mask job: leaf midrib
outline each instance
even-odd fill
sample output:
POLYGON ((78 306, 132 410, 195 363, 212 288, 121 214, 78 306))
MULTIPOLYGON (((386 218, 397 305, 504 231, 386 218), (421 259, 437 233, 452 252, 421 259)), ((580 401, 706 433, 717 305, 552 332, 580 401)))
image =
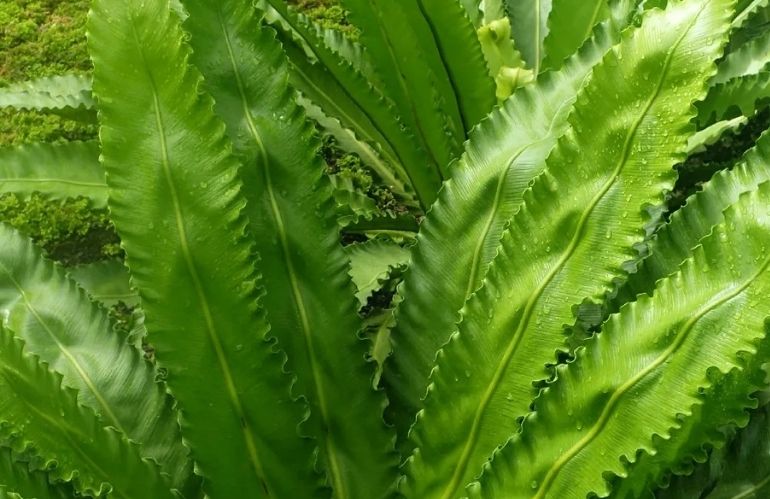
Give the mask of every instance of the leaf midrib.
POLYGON ((60 340, 58 336, 50 327, 33 305, 28 296, 27 292, 24 288, 14 277, 10 271, 5 266, 0 264, 0 269, 12 283, 17 290, 27 309, 33 316, 40 326, 45 330, 47 334, 67 361, 75 370, 86 386, 95 398, 101 407, 110 423, 118 430, 124 434, 130 435, 123 426, 104 396, 76 357, 60 340))
POLYGON ((671 346, 635 376, 629 379, 614 391, 596 422, 584 437, 560 456, 548 470, 533 499, 543 499, 555 480, 556 476, 562 468, 584 448, 600 434, 602 430, 606 427, 613 410, 623 396, 629 392, 634 386, 674 355, 683 345, 694 327, 705 315, 735 298, 753 284, 767 269, 770 265, 770 257, 768 257, 757 271, 749 277, 745 283, 738 287, 717 297, 702 307, 682 326, 671 346))
POLYGON ((514 333, 497 369, 479 404, 462 453, 449 484, 442 497, 446 499, 451 499, 461 485, 472 454, 478 441, 481 423, 487 408, 499 386, 511 360, 521 341, 523 333, 531 320, 535 305, 546 288, 575 252, 581 240, 581 236, 591 214, 603 197, 616 182, 631 154, 631 145, 639 127, 660 93, 671 66, 673 55, 699 17, 708 2, 706 2, 688 27, 680 36, 668 52, 660 78, 656 89, 626 137, 620 160, 611 176, 592 200, 581 216, 571 241, 564 254, 530 297, 525 306, 519 325, 514 333))
MULTIPOLYGON (((206 332, 215 351, 216 358, 224 378, 226 392, 237 414, 245 441, 249 461, 258 478, 268 495, 267 477, 264 471, 256 446, 256 439, 245 413, 219 334, 216 328, 209 302, 196 267, 192 258, 178 194, 171 170, 169 154, 157 85, 151 72, 147 69, 146 74, 152 94, 152 102, 159 139, 162 171, 168 188, 175 218, 181 251, 204 317, 206 332)), ((142 42, 137 32, 136 21, 130 11, 130 24, 138 52, 146 69, 150 67, 144 53, 142 42)))
MULTIPOLYGON (((422 149, 429 158, 432 168, 442 182, 445 179, 442 171, 442 165, 431 148, 417 110, 415 103, 403 74, 399 69, 398 59, 387 32, 382 28, 379 31, 390 58, 394 66, 396 79, 407 103, 407 108, 412 116, 414 129, 418 138, 422 145, 422 149)), ((377 0, 367 0, 373 3, 372 10, 376 16, 377 26, 382 27, 387 26, 388 20, 384 19, 377 0)))
MULTIPOLYGON (((494 219, 499 211, 502 200, 502 191, 504 186, 504 182, 510 170, 515 167, 516 160, 530 148, 544 140, 551 135, 564 106, 569 105, 575 100, 571 97, 562 102, 557 108, 546 132, 543 136, 523 146, 513 154, 506 167, 500 174, 498 185, 493 203, 493 209, 485 225, 484 230, 477 243, 471 262, 471 270, 466 287, 464 299, 468 299, 475 287, 474 284, 478 278, 478 274, 481 266, 480 263, 483 245, 491 229, 494 219)), ((450 178, 447 182, 454 182, 450 178)))
MULTIPOLYGON (((321 418, 326 429, 331 428, 325 388, 322 384, 321 370, 316 352, 306 305, 300 287, 296 269, 290 255, 287 231, 280 208, 277 201, 271 175, 271 163, 261 136, 251 114, 251 109, 241 74, 233 50, 229 32, 222 16, 221 9, 217 9, 218 21, 222 30, 229 58, 241 100, 244 116, 250 132, 259 151, 263 166, 261 170, 264 176, 267 195, 281 247, 281 252, 288 274, 295 306, 299 315, 306 346, 321 418)), ((349 496, 345 482, 342 476, 341 466, 334 449, 333 439, 329 430, 323 446, 323 451, 327 458, 336 498, 343 499, 349 496)))
MULTIPOLYGON (((42 419, 48 422, 51 427, 58 428, 60 433, 69 444, 69 447, 72 449, 98 473, 106 483, 110 484, 112 489, 110 493, 111 496, 118 496, 127 499, 132 499, 121 490, 115 488, 110 474, 100 466, 98 462, 94 461, 88 453, 80 447, 80 443, 70 434, 74 431, 78 436, 82 437, 80 442, 84 442, 88 440, 88 436, 79 432, 77 428, 69 430, 61 426, 60 422, 26 401, 24 397, 19 397, 18 400, 26 406, 29 410, 34 412, 42 419)), ((19 371, 14 372, 20 377, 22 377, 19 371)))

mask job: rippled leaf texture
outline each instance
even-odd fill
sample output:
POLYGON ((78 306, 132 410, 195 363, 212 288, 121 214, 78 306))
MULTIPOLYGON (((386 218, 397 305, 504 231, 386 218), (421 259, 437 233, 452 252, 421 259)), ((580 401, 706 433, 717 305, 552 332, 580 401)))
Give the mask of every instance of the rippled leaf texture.
POLYGON ((60 144, 27 144, 14 147, 0 148, 0 193, 12 192, 24 195, 39 191, 51 199, 61 199, 69 197, 85 197, 91 200, 93 207, 102 208, 107 204, 107 187, 103 168, 98 161, 99 147, 97 142, 68 142, 60 144))
POLYGON ((61 376, 50 371, 47 366, 23 350, 23 343, 3 326, 0 330, 0 390, 4 395, 0 400, 0 436, 7 438, 13 434, 17 451, 23 451, 29 445, 33 445, 36 454, 40 456, 40 466, 44 467, 56 463, 49 472, 52 480, 72 481, 80 493, 97 496, 112 490, 111 497, 126 499, 171 499, 175 497, 161 478, 160 470, 148 461, 141 458, 138 447, 112 428, 106 427, 93 411, 78 404, 74 390, 62 387, 61 376))
POLYGON ((756 74, 765 69, 770 61, 770 30, 766 32, 729 53, 719 65, 717 74, 712 81, 716 84, 724 83, 732 79, 749 75, 756 74))
POLYGON ((396 243, 388 240, 373 239, 367 242, 348 245, 344 248, 351 261, 350 273, 357 290, 356 296, 360 306, 364 306, 371 295, 378 290, 383 282, 387 280, 392 269, 406 266, 409 261, 409 250, 396 243))
POLYGON ((129 283, 130 276, 122 261, 116 260, 107 260, 70 268, 67 274, 86 291, 91 299, 109 307, 121 302, 131 307, 139 305, 138 296, 129 283))
POLYGON ((274 334, 288 355, 287 368, 297 376, 293 394, 307 398, 311 409, 309 423, 302 428, 318 440, 321 461, 328 471, 328 480, 337 497, 382 497, 388 494, 396 479, 396 459, 392 447, 392 436, 382 420, 384 397, 370 388, 375 366, 366 360, 368 345, 357 336, 361 327, 348 270, 349 261, 341 248, 330 183, 324 173, 325 166, 317 153, 320 144, 299 106, 293 101, 294 91, 288 85, 288 68, 271 29, 260 29, 250 4, 241 0, 227 0, 214 4, 204 0, 185 0, 190 16, 185 25, 192 36, 193 62, 203 69, 207 87, 217 101, 216 110, 224 119, 243 165, 244 193, 248 202, 246 212, 251 219, 267 293, 262 299, 274 334))
POLYGON ((29 462, 18 460, 9 447, 1 447, 0 452, 0 498, 5 499, 33 498, 40 499, 69 499, 74 495, 70 485, 52 485, 49 481, 48 476, 45 472, 29 470, 29 462))
POLYGON ((675 479, 667 488, 657 491, 656 496, 660 499, 678 499, 684 497, 697 496, 706 499, 760 499, 767 496, 770 491, 770 407, 767 404, 752 412, 751 419, 747 427, 740 429, 729 444, 723 448, 713 451, 708 462, 698 465, 692 474, 675 479))
POLYGON ((654 453, 640 452, 633 464, 628 465, 619 484, 612 483, 612 497, 632 499, 652 495, 657 486, 670 480, 671 473, 682 474, 692 472, 693 462, 703 462, 709 458, 708 449, 721 448, 734 432, 733 428, 746 426, 749 419, 748 409, 755 409, 758 404, 756 392, 767 387, 767 374, 762 368, 770 352, 770 341, 764 340, 760 344, 755 355, 740 355, 741 367, 732 369, 724 375, 713 370, 709 373, 710 387, 698 394, 697 401, 688 414, 677 414, 677 427, 672 429, 666 439, 656 435, 652 437, 654 453))
POLYGON ((409 435, 417 447, 408 467, 407 492, 420 497, 457 497, 462 487, 477 475, 487 456, 517 428, 516 418, 526 414, 534 392, 533 383, 551 376, 546 365, 556 361, 556 351, 565 349, 563 326, 574 322, 573 309, 582 296, 597 303, 623 273, 622 263, 635 256, 634 244, 644 240, 645 205, 661 203, 662 191, 673 188, 673 165, 682 159, 693 113, 691 103, 705 93, 703 81, 713 74, 724 40, 713 33, 725 33, 732 2, 728 0, 696 1, 672 2, 666 11, 649 10, 640 28, 625 32, 622 42, 606 55, 579 96, 569 120, 570 127, 548 159, 545 170, 524 195, 522 207, 514 217, 481 289, 465 304, 459 330, 438 355, 423 409, 409 435))
POLYGON ((740 201, 725 212, 725 224, 716 227, 675 274, 659 283, 652 298, 645 294, 608 320, 601 332, 577 351, 575 362, 558 367, 558 378, 535 402, 535 411, 524 421, 522 432, 497 454, 481 480, 480 497, 494 497, 501 492, 534 497, 582 498, 591 492, 604 497, 609 492, 604 473, 624 474, 622 459, 633 460, 638 451, 655 452, 654 434, 665 439, 682 424, 677 414, 689 415, 700 402, 699 394, 713 386, 715 375, 747 367, 740 354, 756 355, 759 343, 765 341, 765 323, 770 313, 770 305, 764 298, 770 290, 770 259, 765 249, 770 242, 770 221, 765 208, 770 200, 770 184, 764 184, 759 190, 743 196, 740 201))
MULTIPOLYGON (((524 191, 545 166, 545 160, 558 139, 568 127, 567 118, 578 92, 594 66, 620 37, 623 21, 599 27, 592 41, 559 72, 544 75, 535 85, 519 91, 474 130, 463 154, 421 226, 417 245, 412 249, 411 263, 400 291, 404 299, 398 309, 398 322, 392 336, 395 353, 389 362, 386 371, 391 417, 403 438, 422 404, 420 399, 424 396, 436 351, 448 341, 463 303, 479 286, 494 256, 504 228, 521 205, 524 191), (442 297, 442 307, 431 306, 437 295, 442 297)), ((617 9, 626 13, 618 19, 628 19, 629 6, 621 1, 617 9)))
POLYGON ((62 375, 64 385, 78 390, 78 401, 100 415, 104 424, 114 427, 142 446, 142 454, 161 463, 163 471, 173 478, 173 485, 182 490, 193 468, 186 458, 187 450, 183 447, 172 402, 161 385, 155 383, 155 369, 144 360, 141 353, 127 346, 118 335, 114 334, 107 312, 91 303, 84 292, 71 280, 67 278, 63 268, 43 258, 42 252, 29 240, 10 228, 0 225, 0 309, 6 325, 26 342, 26 350, 34 354, 62 375))
POLYGON ((259 277, 254 268, 253 243, 248 240, 238 163, 231 154, 223 123, 214 116, 212 99, 202 92, 200 73, 186 63, 190 53, 176 15, 170 12, 168 2, 96 0, 88 20, 89 46, 94 64, 94 92, 98 99, 101 122, 102 159, 107 171, 110 213, 122 240, 134 285, 138 288, 146 316, 145 325, 159 365, 168 371, 168 385, 178 402, 183 433, 196 463, 196 471, 204 477, 204 489, 211 499, 239 497, 245 489, 254 497, 315 497, 319 484, 312 469, 312 442, 297 437, 297 426, 307 413, 303 405, 290 401, 290 377, 282 372, 284 358, 265 337, 268 327, 264 312, 258 307, 259 277))
POLYGON ((766 132, 757 141, 756 145, 750 149, 733 169, 718 172, 710 181, 706 183, 701 191, 690 197, 685 205, 671 216, 670 222, 661 227, 650 242, 649 255, 640 262, 635 272, 631 273, 625 283, 609 303, 609 312, 616 312, 624 303, 634 300, 637 295, 644 293, 651 294, 658 280, 676 271, 678 267, 689 255, 702 238, 708 235, 712 228, 723 221, 723 211, 736 202, 742 193, 754 190, 761 184, 770 180, 770 170, 767 166, 770 159, 770 133, 766 132))
POLYGON ((767 105, 770 98, 770 71, 761 71, 759 73, 731 79, 724 83, 718 84, 711 88, 706 98, 697 105, 698 111, 698 123, 700 127, 704 127, 714 122, 735 117, 742 115, 748 117, 753 116, 757 110, 767 105))
POLYGON ((280 36, 292 68, 292 84, 329 116, 337 118, 359 138, 380 152, 403 181, 408 181, 424 210, 434 201, 442 178, 438 165, 432 164, 426 149, 422 148, 416 137, 405 129, 394 103, 380 88, 376 88, 360 71, 326 45, 319 33, 306 23, 280 0, 265 0, 257 4, 262 8, 266 2, 281 15, 303 42, 299 45, 291 37, 280 36), (308 58, 304 48, 309 46, 313 58, 308 58))
POLYGON ((17 109, 38 110, 51 111, 68 109, 73 110, 93 110, 94 104, 91 94, 91 81, 89 77, 78 75, 63 75, 42 78, 24 82, 16 83, 0 89, 0 107, 11 107, 17 109))

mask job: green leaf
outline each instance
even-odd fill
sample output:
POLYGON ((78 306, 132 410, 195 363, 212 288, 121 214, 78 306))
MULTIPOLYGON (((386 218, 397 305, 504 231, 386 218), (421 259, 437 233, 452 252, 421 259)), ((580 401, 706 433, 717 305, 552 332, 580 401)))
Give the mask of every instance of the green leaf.
POLYGON ((697 495, 709 499, 762 499, 770 490, 770 405, 766 404, 752 413, 748 426, 738 431, 728 446, 713 451, 708 462, 697 466, 692 474, 674 479, 669 487, 656 493, 656 497, 663 499, 672 499, 697 495))
POLYGON ((725 120, 717 122, 710 126, 697 132, 689 138, 687 148, 687 154, 688 156, 706 151, 706 147, 716 143, 728 132, 735 133, 749 121, 745 116, 740 116, 729 120, 725 120))
POLYGON ((320 108, 329 116, 339 119, 343 126, 352 130, 358 138, 375 148, 396 171, 400 179, 409 182, 425 211, 435 199, 442 178, 437 164, 431 166, 429 157, 413 136, 405 132, 394 105, 359 72, 326 45, 317 32, 311 29, 281 1, 277 0, 264 0, 280 14, 304 40, 304 46, 312 48, 314 57, 318 63, 309 60, 303 48, 285 36, 281 38, 292 68, 292 85, 320 108))
POLYGON ((505 0, 508 15, 510 19, 513 38, 516 46, 535 75, 539 74, 541 70, 541 63, 544 56, 543 49, 543 43, 548 32, 547 22, 552 6, 552 0, 505 0))
POLYGON ((78 401, 98 413, 105 424, 119 430, 134 442, 141 445, 141 453, 161 464, 162 471, 172 478, 171 484, 182 491, 193 470, 180 436, 172 400, 155 380, 155 369, 143 359, 141 353, 127 346, 114 332, 107 311, 90 302, 87 296, 67 275, 62 267, 43 258, 41 251, 29 240, 7 226, 0 225, 0 309, 5 325, 26 342, 26 350, 34 354, 62 375, 64 385, 78 390, 78 401))
POLYGON ((451 81, 458 105, 465 131, 468 132, 488 114, 496 104, 494 79, 488 76, 486 64, 476 32, 459 0, 417 0, 421 12, 430 27, 441 58, 451 81))
POLYGON ((767 385, 766 378, 767 374, 762 368, 770 351, 770 341, 760 342, 758 354, 741 358, 745 365, 742 369, 734 368, 724 375, 713 375, 712 386, 698 396, 698 401, 687 415, 678 415, 678 426, 672 429, 668 437, 653 436, 655 454, 644 452, 638 455, 634 463, 628 466, 621 479, 612 484, 612 497, 633 499, 652 494, 657 485, 662 483, 673 473, 692 473, 693 462, 705 462, 708 458, 707 449, 721 448, 736 426, 745 426, 749 421, 748 409, 756 409, 758 401, 754 393, 767 385))
POLYGON ((350 274, 357 289, 356 297, 360 306, 364 306, 371 295, 381 286, 381 282, 387 279, 392 268, 405 267, 409 261, 409 250, 394 242, 380 239, 374 239, 366 242, 354 244, 345 247, 345 251, 349 256, 351 263, 350 274))
POLYGON ((756 189, 761 184, 770 180, 770 172, 766 166, 770 157, 770 132, 766 131, 757 141, 755 147, 749 150, 733 169, 718 172, 699 192, 689 198, 684 206, 673 214, 669 223, 661 227, 650 242, 649 255, 638 264, 635 272, 631 273, 616 295, 609 301, 609 313, 617 311, 621 305, 636 298, 639 294, 652 292, 655 284, 658 280, 676 271, 679 265, 689 256, 691 251, 703 237, 709 234, 712 228, 723 221, 723 211, 736 202, 742 193, 756 189))
POLYGON ((287 85, 288 66, 270 28, 260 29, 249 1, 225 0, 215 3, 204 0, 185 0, 191 15, 184 25, 192 37, 193 62, 203 69, 207 88, 216 100, 216 111, 224 119, 244 167, 241 171, 247 203, 246 212, 251 219, 267 292, 262 301, 270 321, 272 332, 288 355, 287 369, 297 376, 291 393, 307 398, 312 413, 303 429, 316 439, 320 449, 319 455, 336 498, 387 497, 395 482, 397 460, 392 448, 392 436, 381 419, 385 398, 370 387, 376 366, 366 359, 369 346, 357 336, 361 325, 348 272, 349 263, 340 243, 330 184, 324 173, 325 165, 317 154, 320 144, 302 111, 293 99, 294 91, 287 85))
POLYGON ((196 463, 196 471, 204 477, 204 490, 211 499, 239 497, 246 489, 254 497, 315 497, 319 485, 312 467, 312 442, 293 436, 307 411, 301 404, 290 402, 290 377, 281 372, 285 359, 267 339, 268 323, 257 302, 261 292, 254 265, 253 244, 248 239, 238 162, 231 155, 224 124, 214 116, 212 99, 202 92, 201 75, 186 62, 191 54, 177 16, 170 12, 168 2, 97 0, 88 19, 88 41, 94 65, 94 92, 98 100, 101 120, 102 157, 111 191, 110 211, 127 254, 127 263, 144 308, 149 341, 154 347, 158 364, 168 371, 167 385, 179 403, 182 430, 196 463))
POLYGON ((97 142, 68 142, 61 144, 29 144, 16 147, 0 148, 0 193, 29 194, 33 192, 39 192, 51 199, 63 199, 69 197, 87 197, 95 208, 104 208, 107 203, 107 188, 104 171, 98 160, 99 147, 97 142))
POLYGON ((724 83, 732 79, 749 75, 756 74, 766 69, 770 60, 770 31, 767 31, 760 36, 750 41, 729 53, 719 65, 717 74, 712 81, 713 84, 724 83))
POLYGON ((600 22, 609 17, 610 13, 609 5, 607 0, 552 0, 553 4, 548 20, 548 34, 543 43, 543 49, 545 56, 542 67, 546 69, 551 68, 556 69, 560 68, 565 60, 571 55, 589 38, 594 27, 600 22))
POLYGON ((466 14, 473 24, 475 28, 479 28, 483 24, 484 18, 484 13, 482 10, 482 5, 483 0, 460 0, 460 3, 465 10, 466 14))
POLYGON ((75 391, 62 386, 60 375, 51 371, 36 358, 23 351, 23 343, 2 326, 0 330, 0 392, 7 394, 0 399, 0 434, 6 438, 14 436, 14 451, 21 452, 31 445, 40 457, 39 466, 48 470, 52 480, 72 481, 79 492, 97 496, 111 491, 110 497, 127 499, 166 498, 171 499, 175 497, 161 478, 160 470, 148 461, 141 458, 138 447, 112 428, 102 426, 102 421, 90 410, 78 404, 75 391))
POLYGON ((127 269, 121 260, 107 260, 74 267, 67 270, 69 277, 78 283, 88 294, 91 299, 109 307, 121 302, 129 306, 135 306, 139 304, 139 298, 136 291, 132 289, 129 281, 130 277, 127 269))
POLYGON ((705 93, 703 81, 714 73, 713 61, 720 55, 726 32, 732 0, 672 2, 666 11, 648 11, 640 29, 625 31, 621 43, 612 49, 595 68, 590 82, 579 94, 566 132, 548 159, 545 170, 525 193, 522 206, 513 218, 482 287, 465 303, 459 329, 437 356, 423 408, 409 434, 417 449, 409 461, 405 491, 415 496, 453 498, 476 476, 488 455, 516 429, 516 418, 526 414, 535 392, 533 384, 549 378, 558 350, 566 350, 564 324, 574 323, 573 306, 580 300, 564 299, 576 295, 598 303, 623 271, 622 264, 636 253, 632 246, 644 239, 645 205, 661 203, 664 191, 672 189, 675 173, 671 167, 681 160, 691 128, 692 103, 705 93))
POLYGON ((51 111, 68 109, 73 110, 93 110, 94 104, 91 94, 91 79, 85 75, 69 75, 46 77, 34 80, 12 84, 6 87, 0 88, 0 107, 10 107, 16 109, 51 111))
MULTIPOLYGON (((760 342, 767 342, 765 324, 770 312, 770 303, 764 298, 770 290, 770 259, 764 248, 770 243, 766 208, 770 199, 770 183, 745 196, 725 213, 725 223, 715 228, 713 232, 675 274, 659 283, 653 296, 644 295, 626 306, 606 323, 602 332, 576 351, 576 361, 558 366, 557 378, 535 402, 535 411, 523 422, 521 434, 516 436, 497 454, 481 479, 479 497, 494 497, 497 492, 532 497, 584 498, 590 492, 604 498, 610 491, 604 476, 625 474, 623 459, 634 462, 638 452, 656 453, 656 435, 665 440, 683 424, 678 414, 688 417, 722 375, 734 369, 747 369, 745 357, 757 356, 760 342)), ((739 389, 747 397, 756 387, 752 383, 739 389)), ((753 368, 763 363, 758 358, 753 368)))
MULTIPOLYGON (((428 166, 445 176, 448 165, 461 151, 461 147, 467 131, 461 113, 459 87, 452 77, 447 61, 440 48, 441 42, 436 33, 438 27, 430 23, 422 0, 407 0, 396 2, 389 0, 343 0, 342 3, 350 13, 350 20, 362 30, 361 42, 367 49, 386 94, 394 101, 401 118, 416 138, 421 148, 428 153, 430 160, 428 166)), ((477 64, 483 77, 486 73, 479 47, 477 64)), ((473 31, 469 20, 464 18, 469 28, 473 31)))
POLYGON ((48 474, 42 471, 33 471, 29 469, 29 463, 23 460, 18 460, 9 447, 0 447, 0 498, 10 497, 18 499, 25 497, 31 499, 71 499, 74 494, 70 484, 54 485, 49 482, 48 474), (3 496, 4 493, 11 496, 3 496))
POLYGON ((545 160, 558 139, 568 127, 567 117, 579 91, 594 66, 619 39, 622 26, 608 23, 596 30, 595 38, 558 73, 545 74, 535 85, 517 92, 474 131, 464 153, 421 227, 417 245, 412 250, 412 261, 400 290, 404 300, 397 310, 397 326, 392 333, 395 354, 387 366, 385 375, 390 402, 389 412, 402 440, 422 403, 436 351, 448 341, 463 303, 480 285, 488 267, 495 255, 504 228, 521 205, 524 192, 535 177, 543 171, 545 160), (431 306, 436 296, 442 296, 442 307, 431 306))
POLYGON ((706 98, 697 104, 698 114, 698 123, 701 128, 718 121, 728 119, 742 115, 748 117, 753 116, 757 110, 765 107, 770 99, 770 71, 763 71, 759 73, 732 79, 724 83, 718 84, 711 88, 706 98))
POLYGON ((769 0, 741 0, 738 4, 731 26, 734 29, 739 28, 746 24, 751 18, 751 17, 762 9, 768 6, 769 0))
POLYGON ((325 132, 333 136, 340 148, 347 152, 357 154, 362 160, 377 176, 385 186, 405 204, 415 208, 419 208, 419 204, 415 198, 414 192, 407 185, 403 179, 409 179, 401 166, 397 165, 397 170, 388 161, 369 144, 359 139, 352 130, 345 128, 338 119, 327 116, 321 108, 308 99, 298 95, 297 101, 305 110, 309 117, 315 121, 325 132))

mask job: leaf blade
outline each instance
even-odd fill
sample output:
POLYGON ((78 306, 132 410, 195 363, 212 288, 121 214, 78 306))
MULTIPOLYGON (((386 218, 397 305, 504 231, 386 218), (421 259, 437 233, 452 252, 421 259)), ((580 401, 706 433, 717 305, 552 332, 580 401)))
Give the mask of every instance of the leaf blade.
POLYGON ((223 124, 215 118, 210 97, 199 93, 201 75, 186 63, 190 53, 176 15, 171 13, 168 2, 98 0, 88 22, 90 48, 94 64, 94 90, 101 114, 103 159, 112 193, 109 202, 113 220, 127 252, 127 263, 142 300, 149 340, 154 345, 159 365, 168 369, 168 387, 181 405, 180 423, 209 497, 237 497, 244 488, 258 497, 277 495, 315 497, 319 487, 311 465, 311 443, 297 437, 297 425, 304 416, 304 408, 289 399, 290 378, 282 373, 283 358, 265 338, 268 326, 262 311, 258 307, 259 289, 244 214, 238 163, 231 155, 223 124), (159 236, 148 225, 148 219, 158 226, 159 236))

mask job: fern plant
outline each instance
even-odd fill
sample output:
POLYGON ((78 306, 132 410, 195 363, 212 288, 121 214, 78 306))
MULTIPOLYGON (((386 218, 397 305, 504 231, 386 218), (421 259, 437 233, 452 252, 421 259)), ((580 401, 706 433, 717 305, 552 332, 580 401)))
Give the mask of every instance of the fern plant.
POLYGON ((60 197, 82 196, 108 207, 126 255, 125 260, 69 270, 46 259, 30 241, 10 228, 0 227, 0 497, 232 498, 407 498, 762 497, 769 489, 766 408, 759 408, 767 382, 770 275, 770 135, 765 134, 731 169, 717 173, 681 210, 665 212, 679 162, 764 109, 763 21, 770 9, 764 0, 507 0, 343 0, 361 43, 314 24, 280 0, 181 0, 94 0, 87 27, 94 80, 65 76, 3 88, 0 105, 60 113, 100 123, 99 143, 38 144, 0 151, 1 191, 60 197), (350 182, 328 177, 320 153, 319 129, 360 159, 401 204, 400 213, 382 213, 350 182), (118 328, 106 308, 115 303, 136 307, 131 323, 118 328))

